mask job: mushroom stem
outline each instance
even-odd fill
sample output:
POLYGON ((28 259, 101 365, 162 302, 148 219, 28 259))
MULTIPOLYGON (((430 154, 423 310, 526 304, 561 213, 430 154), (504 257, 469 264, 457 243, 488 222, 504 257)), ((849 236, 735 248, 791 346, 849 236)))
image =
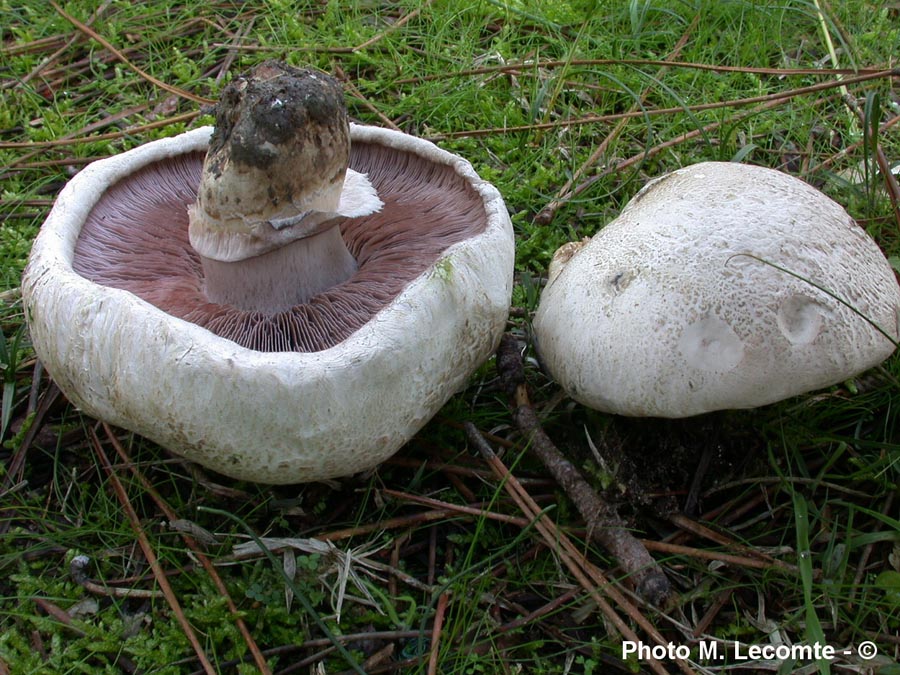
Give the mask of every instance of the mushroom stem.
POLYGON ((196 203, 189 208, 189 237, 192 245, 201 258, 209 301, 261 313, 278 313, 303 302, 351 277, 358 266, 342 240, 338 224, 340 217, 361 217, 379 210, 383 204, 366 176, 349 169, 350 144, 349 123, 340 83, 323 73, 295 68, 269 60, 229 84, 216 107, 216 123, 204 165, 196 203))
POLYGON ((201 256, 207 298, 214 303, 231 305, 240 309, 270 314, 285 311, 293 306, 307 302, 311 297, 348 279, 357 269, 357 262, 346 247, 338 227, 334 226, 316 235, 295 240, 279 248, 239 261, 227 262, 201 256))

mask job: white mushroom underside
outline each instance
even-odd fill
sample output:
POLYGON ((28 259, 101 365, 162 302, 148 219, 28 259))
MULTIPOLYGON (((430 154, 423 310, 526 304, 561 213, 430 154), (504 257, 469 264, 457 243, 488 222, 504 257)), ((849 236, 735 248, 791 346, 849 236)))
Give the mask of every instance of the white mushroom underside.
POLYGON ((577 400, 593 408, 627 415, 681 417, 718 409, 755 407, 836 383, 883 361, 895 347, 870 321, 896 339, 900 330, 900 290, 890 267, 877 246, 839 206, 803 182, 769 169, 724 163, 704 163, 680 170, 647 185, 615 219, 565 263, 556 266, 542 297, 534 325, 541 357, 552 376, 577 400))
POLYGON ((267 353, 246 349, 183 320, 173 318, 130 293, 92 283, 72 271, 73 254, 80 227, 99 195, 114 182, 147 164, 170 156, 205 149, 211 129, 204 128, 152 143, 85 168, 63 189, 35 244, 22 286, 33 341, 47 368, 69 398, 89 414, 141 434, 201 464, 231 476, 266 483, 291 483, 347 475, 377 465, 410 439, 493 352, 505 325, 512 285, 513 233, 500 193, 478 177, 466 161, 419 139, 388 130, 353 126, 352 138, 412 152, 450 166, 482 196, 489 224, 482 234, 451 247, 435 265, 408 285, 386 308, 339 345, 316 353, 279 352, 267 353))

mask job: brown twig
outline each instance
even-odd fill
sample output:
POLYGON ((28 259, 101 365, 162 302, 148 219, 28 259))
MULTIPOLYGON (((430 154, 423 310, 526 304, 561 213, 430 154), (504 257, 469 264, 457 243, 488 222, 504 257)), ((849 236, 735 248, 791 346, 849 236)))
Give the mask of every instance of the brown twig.
POLYGON ((188 621, 160 563, 123 485, 111 463, 94 429, 90 427, 89 432, 91 444, 99 461, 105 472, 137 538, 145 558, 169 606, 191 645, 207 675, 216 675, 216 671, 205 652, 193 628, 188 621))
MULTIPOLYGON (((883 176, 886 190, 893 208, 896 223, 900 227, 900 186, 892 172, 892 168, 882 148, 877 142, 877 135, 873 138, 868 138, 873 131, 877 134, 878 127, 870 122, 856 100, 850 93, 846 86, 841 86, 841 92, 844 103, 860 122, 865 131, 863 135, 864 140, 871 140, 875 153, 876 161, 883 176)), ((833 19, 833 13, 825 0, 814 0, 824 41, 828 48, 830 59, 834 67, 838 66, 838 57, 827 25, 825 8, 833 19)), ((844 39, 848 37, 842 28, 838 28, 844 39)), ((836 79, 840 80, 842 76, 838 75, 836 79)))
POLYGON ((157 120, 118 131, 104 133, 86 137, 74 137, 83 130, 76 131, 59 138, 43 141, 0 141, 0 149, 32 148, 37 149, 43 149, 82 144, 90 142, 119 139, 129 135, 135 135, 167 125, 189 122, 200 114, 199 111, 193 111, 168 118, 157 120))
MULTIPOLYGON (((431 460, 424 460, 414 457, 395 456, 385 461, 386 464, 419 470, 438 471, 445 473, 482 480, 492 477, 492 473, 481 468, 471 467, 450 463, 431 460)), ((518 479, 524 484, 532 486, 549 485, 553 482, 545 478, 530 478, 526 477, 518 479)), ((484 437, 493 444, 502 447, 514 447, 507 439, 499 439, 494 435, 483 432, 484 437)), ((457 427, 464 431, 464 425, 453 424, 449 426, 457 427)))
POLYGON ((203 104, 211 104, 213 101, 166 83, 154 77, 134 64, 119 50, 90 27, 76 19, 64 11, 54 0, 49 0, 52 7, 65 19, 82 32, 99 43, 119 59, 125 65, 147 81, 159 88, 186 99, 203 104))
MULTIPOLYGON (((621 135, 628 123, 628 119, 622 118, 616 125, 611 132, 607 134, 588 159, 584 162, 579 167, 558 191, 554 199, 543 208, 534 218, 535 223, 542 224, 547 224, 551 222, 556 212, 564 204, 574 195, 572 188, 585 172, 597 162, 607 151, 610 144, 621 135)), ((675 60, 687 42, 689 36, 697 24, 700 16, 696 14, 691 24, 676 44, 670 55, 665 60, 670 62, 675 60)), ((639 112, 643 107, 647 97, 651 91, 651 87, 647 86, 630 108, 629 112, 639 112)), ((669 66, 661 66, 654 79, 659 80, 669 68, 669 66)))
MULTIPOLYGON (((860 588, 867 573, 867 569, 868 563, 874 549, 874 544, 871 542, 864 546, 857 565, 853 583, 850 589, 849 597, 846 603, 848 610, 852 610, 856 602, 856 598, 857 592, 860 588)), ((892 512, 894 502, 895 492, 888 492, 885 498, 883 507, 880 512, 886 516, 892 512)))
POLYGON ((439 595, 434 621, 432 629, 430 651, 428 667, 427 671, 428 675, 437 675, 438 670, 438 661, 441 635, 444 618, 445 617, 450 594, 447 591, 439 595))
POLYGON ((501 634, 516 630, 528 625, 545 616, 552 614, 567 603, 575 599, 581 591, 578 587, 573 587, 568 591, 546 603, 540 607, 527 613, 523 613, 514 619, 498 627, 497 632, 501 634))
MULTIPOLYGON (((195 537, 182 532, 182 538, 212 580, 221 596, 225 599, 229 610, 248 648, 261 675, 271 675, 271 671, 266 661, 229 593, 221 577, 208 557, 202 550, 195 537)), ((158 492, 149 482, 143 474, 139 472, 109 425, 102 423, 105 433, 119 456, 131 470, 133 475, 140 481, 146 493, 150 495, 170 523, 176 522, 178 518, 176 514, 158 492)))
POLYGON ((682 555, 699 559, 720 561, 734 566, 755 569, 779 569, 790 572, 797 572, 797 568, 778 560, 762 560, 758 558, 733 554, 720 551, 716 551, 657 541, 647 540, 639 540, 647 549, 675 555, 682 555))
MULTIPOLYGON (((45 417, 59 397, 61 393, 56 384, 51 381, 49 386, 40 398, 29 428, 23 437, 21 442, 15 450, 8 464, 0 487, 7 488, 22 481, 28 451, 43 426, 45 417)), ((0 533, 4 532, 9 525, 9 521, 3 520, 0 524, 0 533)), ((36 363, 35 372, 40 378, 40 370, 36 363)))
POLYGON ((384 125, 394 130, 399 131, 400 129, 392 120, 381 112, 350 80, 339 66, 335 66, 335 74, 342 82, 345 89, 353 96, 362 102, 363 105, 379 118, 384 125))
POLYGON ((682 514, 672 514, 668 519, 676 526, 692 534, 727 547, 741 556, 752 558, 768 567, 774 567, 795 575, 800 573, 796 566, 784 562, 751 547, 739 544, 730 537, 690 518, 682 514))
POLYGON ((373 45, 403 26, 421 13, 421 11, 430 5, 433 0, 427 0, 398 19, 386 29, 369 39, 350 49, 351 53, 361 51, 373 45))
POLYGON ((543 430, 529 399, 521 355, 515 338, 507 333, 502 339, 497 354, 497 364, 502 384, 510 399, 516 424, 528 442, 530 451, 538 457, 571 499, 587 524, 588 537, 601 543, 615 558, 633 581, 639 595, 656 606, 662 604, 669 592, 669 583, 662 571, 645 547, 627 528, 613 508, 606 504, 591 487, 572 463, 563 456, 543 430))
MULTIPOLYGON (((50 55, 41 60, 40 63, 27 74, 22 77, 20 81, 12 80, 4 84, 3 88, 7 85, 14 85, 26 83, 38 76, 43 70, 60 56, 75 43, 81 37, 77 34, 73 34, 59 47, 50 55)), ((92 24, 108 7, 111 3, 111 0, 106 0, 101 6, 94 10, 85 23, 87 25, 92 24)))
POLYGON ((722 73, 742 73, 764 75, 778 77, 815 75, 826 76, 866 74, 882 70, 881 68, 860 69, 785 68, 737 66, 654 59, 572 59, 570 60, 552 60, 501 64, 407 78, 397 80, 396 84, 417 84, 444 79, 500 73, 513 73, 519 75, 541 69, 549 69, 574 66, 585 67, 619 66, 638 67, 666 67, 722 73))
MULTIPOLYGON (((600 570, 586 559, 565 533, 560 531, 532 499, 528 493, 497 456, 475 427, 467 421, 466 426, 467 436, 502 482, 504 487, 523 512, 534 521, 535 528, 550 548, 555 551, 569 570, 607 619, 625 639, 638 642, 638 635, 623 620, 600 592, 601 591, 613 601, 642 629, 658 644, 667 644, 664 638, 623 593, 611 583, 600 570)), ((676 659, 679 668, 688 675, 696 675, 694 670, 684 660, 676 659)), ((648 662, 653 671, 663 674, 667 672, 657 660, 651 658, 648 662)))
POLYGON ((528 521, 522 518, 494 512, 475 507, 454 504, 435 499, 403 492, 384 488, 383 493, 405 501, 409 501, 439 509, 443 509, 475 517, 489 519, 516 525, 520 527, 527 527, 528 521))
MULTIPOLYGON (((696 639, 701 637, 705 633, 716 617, 729 600, 733 599, 735 594, 733 588, 724 588, 718 594, 707 610, 697 623, 692 632, 692 637, 696 639)), ((732 574, 736 577, 736 572, 732 574)))
MULTIPOLYGON (((869 139, 863 138, 847 145, 841 148, 841 150, 822 160, 814 166, 809 169, 809 174, 814 174, 819 171, 825 170, 848 155, 861 147, 869 139)), ((900 115, 895 115, 881 124, 878 130, 878 135, 883 135, 893 127, 900 124, 900 115)))
POLYGON ((74 634, 84 638, 86 632, 74 624, 71 615, 54 603, 42 597, 33 596, 29 599, 42 610, 69 630, 74 634))
MULTIPOLYGON (((591 176, 572 189, 566 198, 570 200, 580 195, 594 184, 609 175, 619 173, 632 166, 655 156, 668 149, 706 135, 726 124, 732 125, 739 121, 754 116, 762 111, 783 105, 784 101, 776 100, 759 105, 744 113, 735 115, 729 118, 727 122, 714 122, 697 129, 689 131, 657 144, 605 168, 601 171, 591 176)), ((546 217, 543 210, 535 217, 535 222, 544 223, 541 219, 546 217)))
MULTIPOLYGON (((884 182, 886 191, 892 206, 896 224, 900 227, 900 185, 892 171, 892 167, 884 152, 883 147, 877 141, 877 136, 871 140, 874 146, 875 158, 884 182)), ((865 136, 869 136, 873 132, 878 133, 881 128, 876 125, 876 129, 871 129, 865 113, 854 98, 848 92, 843 98, 845 104, 859 119, 863 127, 867 129, 865 136)))
POLYGON ((77 555, 70 561, 70 574, 73 580, 92 594, 111 597, 126 598, 156 598, 164 596, 159 590, 131 588, 125 588, 106 586, 94 582, 86 573, 91 560, 85 555, 77 555))
POLYGON ((484 128, 442 133, 429 137, 429 140, 436 141, 465 137, 475 137, 501 134, 541 131, 549 129, 581 126, 591 124, 616 122, 622 119, 640 118, 706 111, 776 101, 782 102, 812 93, 838 88, 842 86, 880 79, 885 79, 898 76, 898 69, 887 69, 869 72, 837 81, 830 81, 784 91, 744 98, 690 105, 660 108, 601 115, 587 115, 583 117, 566 119, 551 122, 501 127, 484 128))
POLYGON ((131 134, 137 134, 160 127, 183 122, 188 122, 201 114, 199 110, 135 126, 121 131, 105 133, 87 137, 71 138, 72 134, 68 134, 63 138, 39 142, 26 141, 22 142, 0 142, 0 149, 32 148, 31 152, 26 153, 12 160, 0 168, 0 179, 11 172, 13 168, 33 168, 54 165, 68 165, 85 164, 100 158, 71 158, 26 164, 26 160, 41 154, 44 148, 73 145, 102 140, 111 140, 118 139, 131 134))
POLYGON ((325 541, 334 541, 385 530, 389 530, 421 525, 431 521, 444 519, 458 515, 453 509, 437 509, 407 516, 395 517, 364 525, 327 532, 316 536, 317 539, 325 541))

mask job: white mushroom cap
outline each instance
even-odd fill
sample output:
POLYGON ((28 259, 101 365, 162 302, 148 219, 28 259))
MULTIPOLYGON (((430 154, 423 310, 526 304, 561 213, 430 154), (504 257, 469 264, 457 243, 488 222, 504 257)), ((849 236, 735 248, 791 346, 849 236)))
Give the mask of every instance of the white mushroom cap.
POLYGON ((777 171, 754 166, 715 162, 697 164, 656 179, 643 188, 615 219, 586 244, 569 244, 558 250, 533 323, 539 355, 549 374, 576 400, 594 409, 631 416, 685 417, 714 410, 757 407, 839 382, 880 363, 893 352, 900 330, 900 289, 891 267, 873 240, 834 202, 804 182, 777 171))
MULTIPOLYGON (((451 240, 422 273, 388 297, 371 318, 313 351, 263 351, 247 347, 168 313, 134 293, 114 285, 137 283, 128 272, 102 285, 73 270, 82 227, 105 193, 143 168, 191 157, 189 175, 196 181, 211 132, 209 127, 155 142, 85 167, 63 190, 35 242, 23 280, 23 297, 34 346, 49 372, 69 398, 89 414, 141 434, 190 459, 229 476, 267 483, 292 483, 348 475, 378 465, 411 438, 493 352, 505 327, 511 293, 514 249, 512 228, 504 203, 495 188, 478 178, 469 163, 422 140, 390 130, 353 126, 351 141, 375 149, 378 162, 395 150, 403 163, 430 162, 431 174, 448 174, 474 198, 482 225, 451 240)), ((388 218, 394 208, 388 186, 378 188, 386 203, 384 212, 370 217, 388 218)), ((345 286, 365 283, 366 261, 357 276, 345 286)), ((227 325, 260 318, 244 313, 227 325)), ((188 248, 185 212, 183 240, 177 246, 188 248)), ((329 307, 345 301, 327 298, 320 303, 329 307)), ((146 194, 149 210, 161 208, 146 194)), ((122 244, 99 241, 110 250, 122 244)), ((447 189, 440 184, 430 189, 435 194, 447 189)), ((170 245, 151 236, 156 246, 170 245)), ((137 190, 137 200, 150 191, 137 190)))

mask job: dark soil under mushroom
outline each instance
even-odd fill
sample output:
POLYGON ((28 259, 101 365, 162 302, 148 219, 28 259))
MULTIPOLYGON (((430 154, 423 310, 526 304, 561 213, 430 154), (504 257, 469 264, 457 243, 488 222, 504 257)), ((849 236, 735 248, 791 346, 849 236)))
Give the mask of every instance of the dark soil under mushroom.
POLYGON ((118 182, 103 195, 88 216, 77 241, 73 266, 76 272, 98 284, 129 291, 170 314, 189 321, 248 348, 263 351, 321 351, 342 342, 388 304, 415 278, 441 257, 447 248, 486 229, 487 221, 481 196, 449 166, 436 164, 415 155, 372 144, 356 143, 352 147, 350 167, 368 175, 384 203, 381 213, 340 223, 342 235, 360 268, 350 279, 285 312, 265 314, 212 303, 205 296, 201 261, 188 242, 187 206, 195 201, 204 154, 196 152, 154 163, 118 182))

